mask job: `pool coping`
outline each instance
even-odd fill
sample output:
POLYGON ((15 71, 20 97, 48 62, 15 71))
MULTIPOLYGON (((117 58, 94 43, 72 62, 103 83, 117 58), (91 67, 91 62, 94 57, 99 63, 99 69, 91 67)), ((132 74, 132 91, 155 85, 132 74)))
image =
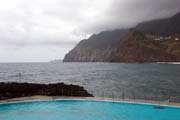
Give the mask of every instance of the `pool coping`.
POLYGON ((147 100, 131 99, 127 99, 115 98, 93 97, 76 97, 60 96, 44 96, 36 95, 38 96, 23 97, 15 98, 4 100, 0 100, 0 104, 5 103, 21 102, 32 101, 48 100, 71 100, 69 99, 74 100, 91 100, 104 101, 119 102, 135 103, 146 104, 162 105, 169 106, 180 107, 180 103, 177 103, 165 101, 157 101, 147 100))

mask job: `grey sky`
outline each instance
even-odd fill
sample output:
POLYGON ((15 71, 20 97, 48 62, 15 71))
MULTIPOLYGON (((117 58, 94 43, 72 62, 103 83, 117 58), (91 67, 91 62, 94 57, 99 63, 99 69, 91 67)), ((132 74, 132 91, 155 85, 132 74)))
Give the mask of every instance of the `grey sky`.
POLYGON ((162 18, 170 16, 180 11, 180 0, 1 0, 0 5, 0 62, 23 62, 48 61, 54 59, 60 58, 62 59, 66 53, 76 45, 81 39, 85 38, 94 33, 99 32, 103 30, 109 30, 118 28, 122 28, 131 27, 135 25, 140 22, 157 18, 162 18))

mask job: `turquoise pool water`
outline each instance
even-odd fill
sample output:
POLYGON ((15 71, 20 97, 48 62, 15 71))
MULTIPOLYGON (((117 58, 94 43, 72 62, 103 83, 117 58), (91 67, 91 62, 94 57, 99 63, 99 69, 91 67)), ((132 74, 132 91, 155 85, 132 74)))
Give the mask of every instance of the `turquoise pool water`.
POLYGON ((156 105, 146 104, 131 103, 121 102, 103 101, 85 100, 49 100, 47 101, 35 101, 23 102, 19 102, 0 104, 0 120, 180 120, 180 108, 178 107, 162 106, 161 107, 156 105))

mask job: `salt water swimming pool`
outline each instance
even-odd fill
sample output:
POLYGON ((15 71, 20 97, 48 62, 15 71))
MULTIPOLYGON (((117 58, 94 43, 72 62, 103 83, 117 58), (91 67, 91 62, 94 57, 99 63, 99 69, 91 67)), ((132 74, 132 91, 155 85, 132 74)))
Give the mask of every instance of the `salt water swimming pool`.
POLYGON ((108 101, 94 100, 79 100, 68 99, 64 100, 53 100, 29 101, 21 102, 1 103, 0 106, 0 120, 180 120, 180 107, 164 106, 157 105, 153 104, 143 104, 139 103, 121 102, 108 101))

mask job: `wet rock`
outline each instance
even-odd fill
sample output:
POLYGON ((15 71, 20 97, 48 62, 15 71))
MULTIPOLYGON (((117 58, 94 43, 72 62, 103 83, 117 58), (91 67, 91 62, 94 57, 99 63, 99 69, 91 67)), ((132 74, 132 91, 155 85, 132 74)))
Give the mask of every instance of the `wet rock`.
POLYGON ((13 98, 20 97, 24 97, 36 95, 40 95, 55 96, 69 96, 86 97, 92 97, 93 95, 87 92, 83 87, 76 85, 66 85, 63 83, 44 84, 28 83, 18 83, 14 82, 10 83, 5 83, 1 82, 0 85, 0 100, 8 99, 13 98))

